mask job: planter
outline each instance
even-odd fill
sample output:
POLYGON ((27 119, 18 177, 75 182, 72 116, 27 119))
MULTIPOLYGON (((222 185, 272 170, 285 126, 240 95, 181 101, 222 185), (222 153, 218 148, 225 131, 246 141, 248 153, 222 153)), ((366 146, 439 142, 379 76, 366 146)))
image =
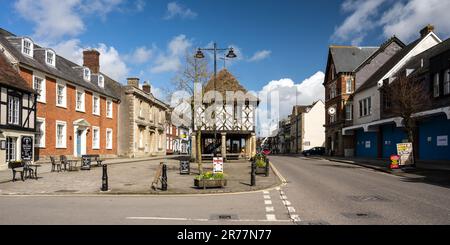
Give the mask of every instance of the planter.
POLYGON ((202 180, 194 179, 194 186, 198 188, 222 188, 226 186, 227 185, 227 181, 226 179, 216 180, 212 180, 204 179, 202 180))
POLYGON ((256 174, 266 174, 266 167, 258 167, 257 165, 256 170, 256 174))

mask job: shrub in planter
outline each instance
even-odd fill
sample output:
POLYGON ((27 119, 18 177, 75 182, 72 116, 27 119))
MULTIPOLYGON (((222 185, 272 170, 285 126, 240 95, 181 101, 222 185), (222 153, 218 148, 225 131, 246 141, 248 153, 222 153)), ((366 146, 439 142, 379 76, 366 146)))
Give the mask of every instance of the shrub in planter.
POLYGON ((199 188, 220 188, 226 186, 227 182, 225 175, 222 173, 217 173, 207 172, 202 174, 195 177, 194 180, 194 186, 198 187, 199 188))
POLYGON ((267 165, 267 159, 265 155, 261 154, 258 154, 254 157, 255 161, 254 159, 256 166, 256 174, 265 174, 267 177, 268 173, 268 169, 266 165, 267 165))

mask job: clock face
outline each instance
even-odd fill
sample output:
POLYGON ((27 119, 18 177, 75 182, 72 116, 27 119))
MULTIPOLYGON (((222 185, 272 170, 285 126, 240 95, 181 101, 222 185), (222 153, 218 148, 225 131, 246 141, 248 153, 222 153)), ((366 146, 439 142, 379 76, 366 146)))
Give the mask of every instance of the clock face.
POLYGON ((334 107, 330 107, 328 110, 329 115, 334 115, 336 112, 336 108, 334 107))

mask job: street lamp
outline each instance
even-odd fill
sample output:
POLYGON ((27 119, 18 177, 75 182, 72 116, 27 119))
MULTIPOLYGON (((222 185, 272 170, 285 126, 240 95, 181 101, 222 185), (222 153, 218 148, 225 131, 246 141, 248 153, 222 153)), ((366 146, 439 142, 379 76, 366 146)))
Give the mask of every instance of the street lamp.
MULTIPOLYGON (((232 47, 224 49, 220 48, 217 47, 217 43, 213 43, 213 48, 198 48, 198 49, 194 57, 197 59, 201 59, 205 58, 205 56, 202 51, 212 51, 214 55, 214 84, 213 82, 214 87, 214 91, 216 91, 217 68, 217 53, 220 52, 228 51, 227 55, 224 57, 231 59, 235 58, 238 56, 234 53, 234 49, 232 47)), ((216 115, 214 115, 214 144, 218 143, 217 142, 216 120, 216 115)), ((214 150, 213 155, 216 156, 216 152, 214 148, 214 150)))

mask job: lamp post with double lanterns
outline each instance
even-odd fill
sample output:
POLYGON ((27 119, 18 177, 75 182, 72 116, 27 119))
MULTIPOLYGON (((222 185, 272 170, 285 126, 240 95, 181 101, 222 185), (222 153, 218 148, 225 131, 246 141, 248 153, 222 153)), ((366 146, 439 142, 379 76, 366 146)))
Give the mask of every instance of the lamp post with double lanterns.
MULTIPOLYGON (((213 52, 214 58, 214 79, 213 83, 214 87, 214 91, 216 91, 217 68, 217 56, 218 52, 223 52, 228 51, 228 52, 225 57, 225 58, 232 59, 237 57, 238 56, 234 53, 234 49, 232 47, 228 48, 219 48, 217 47, 217 43, 214 43, 212 48, 198 48, 197 52, 194 57, 197 59, 201 59, 205 58, 205 56, 202 51, 209 51, 213 52)), ((217 134, 216 127, 217 129, 216 120, 216 116, 214 113, 214 144, 218 143, 217 142, 217 134)), ((214 151, 213 154, 215 158, 216 156, 216 151, 214 147, 214 151)), ((215 114, 215 109, 214 112, 215 114)))

